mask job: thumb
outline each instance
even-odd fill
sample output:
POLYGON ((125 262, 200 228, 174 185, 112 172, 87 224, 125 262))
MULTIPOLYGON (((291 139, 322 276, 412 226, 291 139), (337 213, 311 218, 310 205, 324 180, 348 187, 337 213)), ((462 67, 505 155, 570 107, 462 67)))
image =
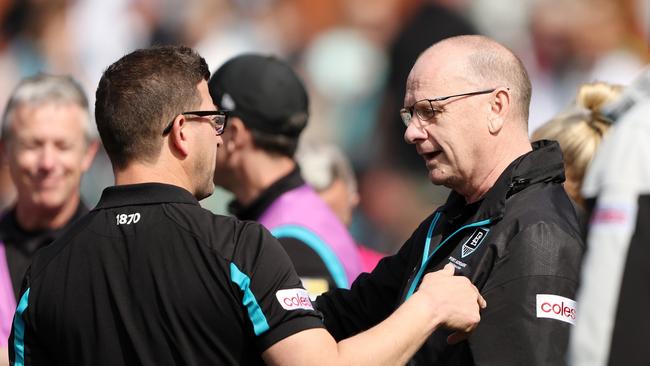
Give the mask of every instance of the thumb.
POLYGON ((449 263, 444 266, 444 268, 440 271, 445 274, 451 275, 453 276, 455 272, 455 266, 451 263, 449 263))

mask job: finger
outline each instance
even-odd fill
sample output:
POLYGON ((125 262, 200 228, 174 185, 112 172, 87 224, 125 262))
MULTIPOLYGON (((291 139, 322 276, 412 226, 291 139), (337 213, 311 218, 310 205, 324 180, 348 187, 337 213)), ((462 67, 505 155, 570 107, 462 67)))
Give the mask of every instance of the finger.
POLYGON ((455 266, 451 263, 447 263, 441 271, 444 273, 454 275, 455 271, 455 266))
POLYGON ((485 309, 487 307, 487 303, 485 299, 479 294, 478 297, 478 302, 481 309, 485 309))
POLYGON ((450 345, 454 345, 469 338, 470 333, 458 331, 456 331, 447 337, 447 343, 450 345))

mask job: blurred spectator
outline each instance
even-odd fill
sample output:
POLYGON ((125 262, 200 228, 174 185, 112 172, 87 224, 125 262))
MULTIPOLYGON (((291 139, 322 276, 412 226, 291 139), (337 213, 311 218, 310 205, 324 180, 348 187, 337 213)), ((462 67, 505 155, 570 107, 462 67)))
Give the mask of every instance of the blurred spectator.
POLYGON ((304 133, 305 138, 331 141, 340 146, 356 168, 363 168, 378 152, 379 146, 374 139, 375 131, 388 69, 388 60, 387 47, 401 26, 405 14, 409 14, 417 0, 387 0, 379 2, 371 0, 346 0, 337 2, 341 11, 341 18, 338 24, 321 32, 310 41, 303 51, 300 60, 306 83, 310 93, 312 117, 304 133))
POLYGON ((301 81, 288 64, 273 57, 254 54, 237 56, 227 62, 216 71, 208 83, 214 103, 221 109, 233 111, 228 127, 222 136, 224 143, 224 148, 217 158, 214 183, 234 193, 236 200, 230 204, 231 212, 240 219, 259 221, 278 238, 294 263, 297 272, 310 294, 317 295, 332 287, 348 288, 361 271, 361 261, 354 241, 343 224, 316 192, 304 182, 294 158, 300 135, 308 120, 308 95, 301 81))
POLYGON ((566 179, 564 183, 564 188, 572 199, 578 206, 578 214, 586 227, 584 200, 581 194, 582 183, 587 169, 601 141, 613 123, 601 113, 603 106, 617 98, 622 90, 621 86, 612 85, 604 83, 592 83, 581 86, 575 101, 570 108, 542 126, 533 133, 532 137, 533 141, 545 139, 558 141, 564 155, 565 173, 566 179))
POLYGON ((6 348, 14 312, 25 272, 30 264, 34 253, 60 236, 68 225, 88 211, 80 199, 80 186, 81 176, 90 166, 98 146, 96 131, 90 123, 87 98, 78 83, 69 77, 40 74, 23 80, 13 92, 4 114, 0 144, 8 162, 10 173, 17 190, 17 199, 13 207, 0 218, 0 347, 6 348))
POLYGON ((533 42, 535 59, 528 63, 534 90, 531 108, 530 126, 532 131, 559 111, 574 94, 580 84, 597 80, 610 83, 627 85, 637 76, 649 59, 647 42, 643 37, 639 25, 639 20, 631 1, 593 0, 535 0, 531 12, 531 34, 533 42))
POLYGON ((650 289, 648 285, 650 252, 650 170, 648 163, 650 156, 650 69, 647 69, 634 83, 627 87, 618 99, 603 108, 603 113, 616 124, 600 146, 584 180, 582 193, 587 199, 588 207, 593 207, 587 239, 587 250, 581 274, 581 285, 578 295, 578 310, 577 322, 571 338, 569 358, 569 364, 575 366, 586 366, 647 364, 650 357, 647 341, 650 337, 650 289))
MULTIPOLYGON (((332 144, 304 141, 296 154, 296 159, 300 167, 302 175, 306 182, 316 190, 321 197, 348 228, 351 224, 353 212, 359 202, 358 188, 354 172, 348 160, 339 148, 332 144)), ((359 252, 362 262, 364 272, 371 272, 384 255, 363 245, 358 245, 359 252)))

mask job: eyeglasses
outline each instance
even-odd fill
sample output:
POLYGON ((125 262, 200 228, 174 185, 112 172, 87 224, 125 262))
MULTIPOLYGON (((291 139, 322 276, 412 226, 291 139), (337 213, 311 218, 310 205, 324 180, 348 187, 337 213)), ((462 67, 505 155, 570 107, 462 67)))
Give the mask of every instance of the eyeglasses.
MULTIPOLYGON (((229 116, 228 111, 222 110, 215 110, 211 111, 194 111, 184 112, 180 115, 189 116, 195 116, 208 118, 213 125, 215 129, 217 135, 221 135, 225 130, 229 116)), ((173 124, 173 119, 165 128, 162 132, 162 136, 167 135, 171 131, 173 124)))
POLYGON ((413 117, 413 113, 415 110, 415 113, 421 121, 426 121, 431 119, 441 111, 433 106, 433 102, 443 101, 454 97, 469 96, 492 93, 497 89, 495 88, 478 91, 465 93, 429 99, 423 99, 416 102, 411 107, 405 107, 400 110, 400 116, 405 126, 408 127, 413 117))

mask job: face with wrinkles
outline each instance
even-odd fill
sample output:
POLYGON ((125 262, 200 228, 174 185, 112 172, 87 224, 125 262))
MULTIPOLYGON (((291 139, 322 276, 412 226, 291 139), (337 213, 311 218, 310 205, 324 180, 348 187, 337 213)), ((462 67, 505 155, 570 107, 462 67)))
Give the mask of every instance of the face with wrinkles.
MULTIPOLYGON (((407 143, 414 145, 418 153, 422 157, 429 172, 429 178, 435 185, 443 185, 453 189, 459 188, 476 179, 481 169, 481 160, 485 151, 489 133, 484 126, 489 112, 492 92, 478 95, 454 97, 438 102, 432 102, 432 118, 423 120, 414 113, 404 135, 407 143)), ((452 47, 439 47, 429 50, 418 59, 408 78, 404 106, 409 107, 422 100, 484 90, 494 86, 473 83, 468 75, 467 69, 462 62, 449 62, 449 60, 462 60, 466 55, 452 47)))

